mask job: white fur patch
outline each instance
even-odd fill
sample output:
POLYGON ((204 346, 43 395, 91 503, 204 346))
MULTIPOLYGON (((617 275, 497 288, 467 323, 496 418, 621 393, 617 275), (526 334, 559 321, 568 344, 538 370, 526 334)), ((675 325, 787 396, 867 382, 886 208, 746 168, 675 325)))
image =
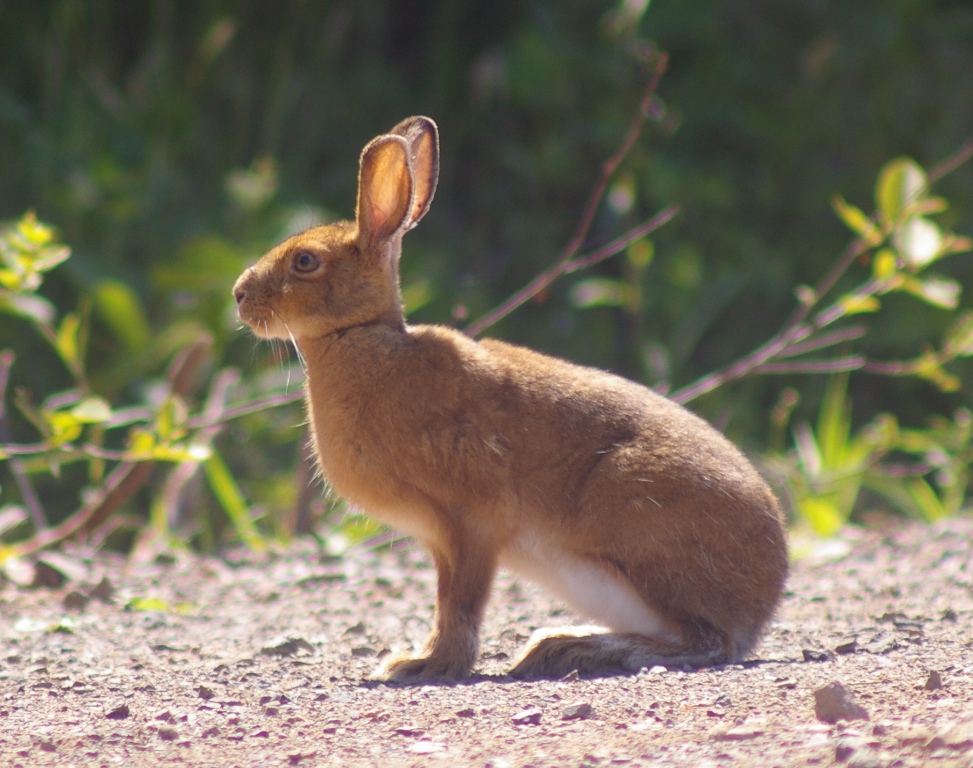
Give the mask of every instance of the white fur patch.
POLYGON ((671 638, 659 616, 641 599, 633 587, 609 571, 595 564, 541 545, 533 536, 522 536, 515 546, 502 553, 501 564, 514 572, 539 584, 580 614, 616 632, 628 632, 663 638, 671 638))

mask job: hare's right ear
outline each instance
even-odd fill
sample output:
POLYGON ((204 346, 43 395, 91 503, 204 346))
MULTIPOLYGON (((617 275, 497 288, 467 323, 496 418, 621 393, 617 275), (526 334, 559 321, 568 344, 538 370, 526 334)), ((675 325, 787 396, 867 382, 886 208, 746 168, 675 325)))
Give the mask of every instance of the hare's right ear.
POLYGON ((356 218, 359 231, 359 241, 366 250, 383 244, 407 228, 413 208, 414 192, 415 187, 409 145, 403 137, 391 135, 383 135, 372 140, 363 150, 360 162, 358 201, 356 218))
POLYGON ((414 227, 428 211, 436 190, 439 171, 439 138, 436 123, 430 118, 422 116, 414 116, 404 120, 391 129, 389 133, 403 137, 409 145, 413 167, 414 193, 413 205, 405 231, 414 227))

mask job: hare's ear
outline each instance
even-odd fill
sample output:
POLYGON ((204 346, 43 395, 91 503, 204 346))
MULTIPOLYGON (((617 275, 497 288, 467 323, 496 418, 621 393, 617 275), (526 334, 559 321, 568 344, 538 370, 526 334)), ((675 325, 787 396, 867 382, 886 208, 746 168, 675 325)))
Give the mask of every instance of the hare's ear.
POLYGON ((366 249, 386 242, 407 229, 413 207, 414 184, 409 145, 403 137, 384 135, 374 139, 364 148, 361 157, 356 221, 358 225, 360 242, 366 249))
POLYGON ((414 227, 427 212, 434 196, 437 184, 439 171, 439 143, 438 130, 434 121, 428 117, 416 116, 405 119, 393 128, 389 133, 403 137, 409 145, 411 155, 415 190, 413 204, 405 231, 414 227))

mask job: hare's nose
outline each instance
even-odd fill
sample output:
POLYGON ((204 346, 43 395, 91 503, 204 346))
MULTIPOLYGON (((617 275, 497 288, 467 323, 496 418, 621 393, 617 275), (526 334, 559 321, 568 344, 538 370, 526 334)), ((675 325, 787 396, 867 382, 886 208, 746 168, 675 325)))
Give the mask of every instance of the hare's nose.
POLYGON ((246 293, 244 289, 240 287, 234 287, 233 294, 238 305, 244 300, 246 293))

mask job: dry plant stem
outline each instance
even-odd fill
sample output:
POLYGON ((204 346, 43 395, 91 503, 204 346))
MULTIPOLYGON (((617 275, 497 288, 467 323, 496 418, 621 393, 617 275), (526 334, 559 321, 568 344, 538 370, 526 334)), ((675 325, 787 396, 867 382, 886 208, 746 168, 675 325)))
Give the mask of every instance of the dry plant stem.
MULTIPOLYGON (((10 468, 22 498, 30 513, 34 526, 39 529, 45 528, 47 524, 42 506, 22 462, 16 458, 10 458, 10 468)), ((10 350, 3 350, 0 354, 0 441, 5 443, 9 441, 8 420, 6 408, 6 394, 9 382, 9 374, 15 359, 14 353, 10 350)))
POLYGON ((585 241, 603 197, 616 170, 634 146, 649 114, 652 100, 668 63, 668 54, 660 53, 652 76, 641 99, 638 112, 630 125, 619 149, 603 164, 601 173, 590 195, 574 234, 554 264, 503 303, 466 328, 465 333, 471 337, 475 337, 507 315, 540 293, 565 272, 566 268, 573 260, 585 241))

